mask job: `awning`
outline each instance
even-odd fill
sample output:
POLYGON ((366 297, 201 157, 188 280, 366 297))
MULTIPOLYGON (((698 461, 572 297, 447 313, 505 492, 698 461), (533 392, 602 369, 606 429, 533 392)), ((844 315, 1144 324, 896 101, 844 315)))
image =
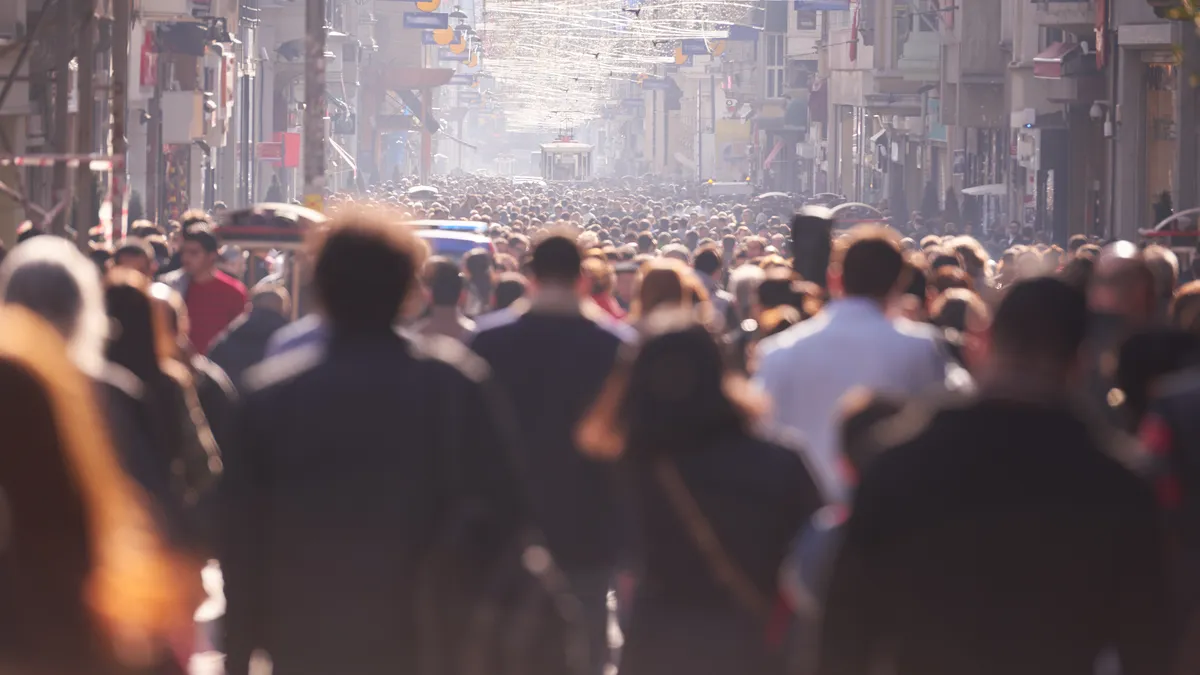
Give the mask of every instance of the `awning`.
POLYGON ((346 164, 354 175, 357 175, 357 165, 353 158, 345 148, 331 138, 328 138, 328 142, 335 152, 346 164))
POLYGON ((783 148, 783 140, 778 140, 771 151, 764 160, 763 165, 764 171, 768 168, 775 158, 783 148))
POLYGON ((1051 45, 1045 50, 1034 57, 1033 62, 1034 77, 1044 79, 1060 79, 1064 77, 1077 76, 1096 73, 1096 61, 1094 53, 1084 53, 1082 45, 1078 43, 1057 42, 1051 45))
POLYGON ((1003 196, 1007 194, 1007 184, 992 184, 968 187, 961 190, 963 195, 972 196, 1003 196))

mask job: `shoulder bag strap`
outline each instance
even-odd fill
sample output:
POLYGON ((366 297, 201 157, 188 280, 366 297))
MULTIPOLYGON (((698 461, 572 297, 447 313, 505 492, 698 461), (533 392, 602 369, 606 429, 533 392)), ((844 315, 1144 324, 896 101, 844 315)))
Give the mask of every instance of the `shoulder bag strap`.
POLYGON ((655 467, 656 475, 674 512, 683 522, 691 539, 704 558, 714 579, 723 586, 742 608, 765 621, 770 619, 773 605, 726 551, 714 529, 692 494, 674 462, 667 458, 658 459, 655 467))

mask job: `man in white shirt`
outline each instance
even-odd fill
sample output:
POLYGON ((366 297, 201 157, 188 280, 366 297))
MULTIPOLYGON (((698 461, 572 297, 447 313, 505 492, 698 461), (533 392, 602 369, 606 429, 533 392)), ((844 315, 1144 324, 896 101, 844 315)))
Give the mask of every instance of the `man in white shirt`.
POLYGON ((903 258, 897 237, 889 230, 863 226, 837 242, 828 271, 829 290, 834 299, 819 315, 761 343, 757 379, 773 399, 773 421, 780 430, 800 433, 811 464, 837 493, 843 492, 845 481, 839 470, 837 429, 842 398, 850 391, 862 387, 887 394, 914 395, 946 387, 949 376, 963 377, 941 346, 934 327, 888 317, 887 308, 906 285, 910 273, 903 258))

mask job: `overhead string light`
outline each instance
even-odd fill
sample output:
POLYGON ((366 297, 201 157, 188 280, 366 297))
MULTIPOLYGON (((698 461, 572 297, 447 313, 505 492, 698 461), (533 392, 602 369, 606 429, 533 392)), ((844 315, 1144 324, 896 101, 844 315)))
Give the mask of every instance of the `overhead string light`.
POLYGON ((720 25, 738 21, 756 4, 751 0, 487 0, 483 22, 479 27, 488 74, 494 79, 492 98, 505 113, 508 129, 515 131, 549 131, 580 126, 600 116, 604 106, 618 96, 619 86, 654 72, 655 66, 674 63, 673 53, 684 39, 724 37, 720 25))

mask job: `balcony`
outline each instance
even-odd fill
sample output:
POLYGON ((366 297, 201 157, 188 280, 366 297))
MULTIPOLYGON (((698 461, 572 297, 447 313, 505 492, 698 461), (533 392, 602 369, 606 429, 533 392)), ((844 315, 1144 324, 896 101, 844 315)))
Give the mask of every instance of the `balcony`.
POLYGON ((1066 27, 1079 26, 1095 26, 1095 0, 1056 0, 1048 2, 1041 0, 1028 0, 1033 3, 1034 11, 1034 21, 1040 26, 1066 27))

